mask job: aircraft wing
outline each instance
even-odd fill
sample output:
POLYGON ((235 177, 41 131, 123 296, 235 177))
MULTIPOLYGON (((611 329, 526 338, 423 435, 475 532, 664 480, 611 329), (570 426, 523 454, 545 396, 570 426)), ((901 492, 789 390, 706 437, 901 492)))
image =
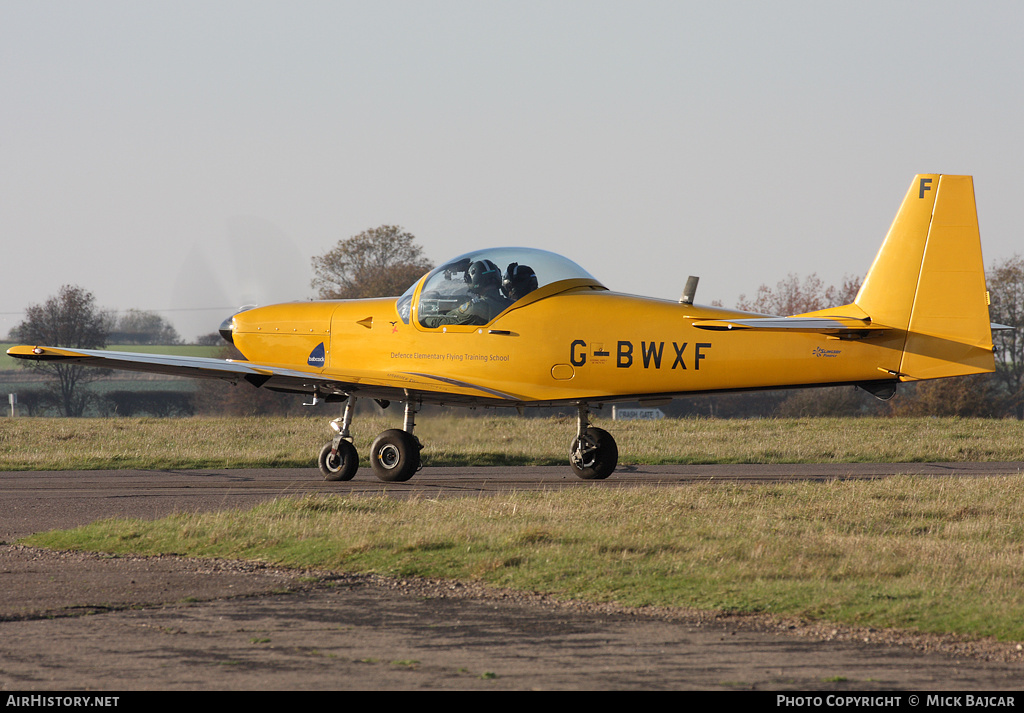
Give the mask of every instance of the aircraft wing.
POLYGON ((873 324, 867 319, 844 317, 763 317, 731 320, 699 320, 692 323, 694 327, 707 330, 718 331, 741 330, 770 331, 785 331, 839 335, 854 335, 867 336, 872 333, 878 334, 890 328, 881 325, 873 324))
POLYGON ((85 366, 163 374, 196 378, 214 378, 232 381, 249 378, 258 380, 262 377, 276 374, 298 378, 308 381, 318 376, 294 370, 266 367, 241 360, 228 360, 186 356, 42 346, 21 346, 11 347, 6 353, 15 358, 38 361, 69 363, 85 366))
POLYGON ((201 357, 42 346, 18 345, 7 350, 8 355, 21 359, 76 364, 84 366, 162 374, 195 378, 218 379, 236 383, 244 380, 257 387, 288 392, 339 396, 357 392, 375 398, 402 400, 409 392, 419 394, 425 401, 443 403, 470 402, 519 401, 519 397, 481 386, 426 373, 394 372, 384 375, 377 371, 355 369, 333 370, 329 373, 306 371, 269 364, 201 357))

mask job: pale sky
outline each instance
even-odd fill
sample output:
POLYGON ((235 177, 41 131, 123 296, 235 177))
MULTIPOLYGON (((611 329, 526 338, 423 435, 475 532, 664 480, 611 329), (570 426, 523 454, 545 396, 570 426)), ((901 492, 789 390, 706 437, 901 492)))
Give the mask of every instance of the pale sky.
POLYGON ((1021 187, 1014 166, 1024 163, 1024 2, 886 2, 510 0, 223 1, 0 0, 0 234, 4 248, 0 284, 0 339, 21 319, 23 310, 73 283, 93 292, 102 308, 159 310, 187 338, 213 331, 238 305, 310 298, 311 257, 370 227, 396 223, 415 235, 435 263, 479 247, 522 245, 565 253, 613 290, 677 299, 689 274, 701 276, 696 302, 730 305, 793 272, 833 282, 866 272, 915 173, 973 174, 986 264, 1024 251, 1015 215, 1021 187))

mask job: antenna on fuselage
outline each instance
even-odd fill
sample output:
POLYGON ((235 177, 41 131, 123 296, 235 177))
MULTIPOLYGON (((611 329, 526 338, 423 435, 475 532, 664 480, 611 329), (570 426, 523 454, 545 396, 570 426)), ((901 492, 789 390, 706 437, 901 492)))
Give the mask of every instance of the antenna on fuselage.
POLYGON ((679 301, 681 304, 692 305, 699 280, 699 277, 695 276, 689 276, 679 301))

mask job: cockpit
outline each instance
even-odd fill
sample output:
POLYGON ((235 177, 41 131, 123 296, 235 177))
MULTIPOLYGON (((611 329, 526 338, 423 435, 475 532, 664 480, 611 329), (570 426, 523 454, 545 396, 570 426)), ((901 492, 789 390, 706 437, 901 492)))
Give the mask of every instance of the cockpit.
POLYGON ((416 282, 399 298, 396 306, 403 322, 409 323, 417 288, 422 284, 416 303, 416 318, 422 326, 432 328, 447 324, 485 324, 509 307, 554 284, 568 280, 580 281, 596 289, 604 289, 600 283, 576 263, 555 253, 529 248, 491 248, 462 255, 441 265, 416 282))

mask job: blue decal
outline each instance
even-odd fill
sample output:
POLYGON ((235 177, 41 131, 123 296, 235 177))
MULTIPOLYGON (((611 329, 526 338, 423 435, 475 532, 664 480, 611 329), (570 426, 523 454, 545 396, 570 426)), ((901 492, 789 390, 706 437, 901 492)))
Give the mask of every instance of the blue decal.
POLYGON ((310 354, 307 362, 309 366, 319 367, 323 367, 325 363, 325 350, 324 343, 321 342, 310 354))

